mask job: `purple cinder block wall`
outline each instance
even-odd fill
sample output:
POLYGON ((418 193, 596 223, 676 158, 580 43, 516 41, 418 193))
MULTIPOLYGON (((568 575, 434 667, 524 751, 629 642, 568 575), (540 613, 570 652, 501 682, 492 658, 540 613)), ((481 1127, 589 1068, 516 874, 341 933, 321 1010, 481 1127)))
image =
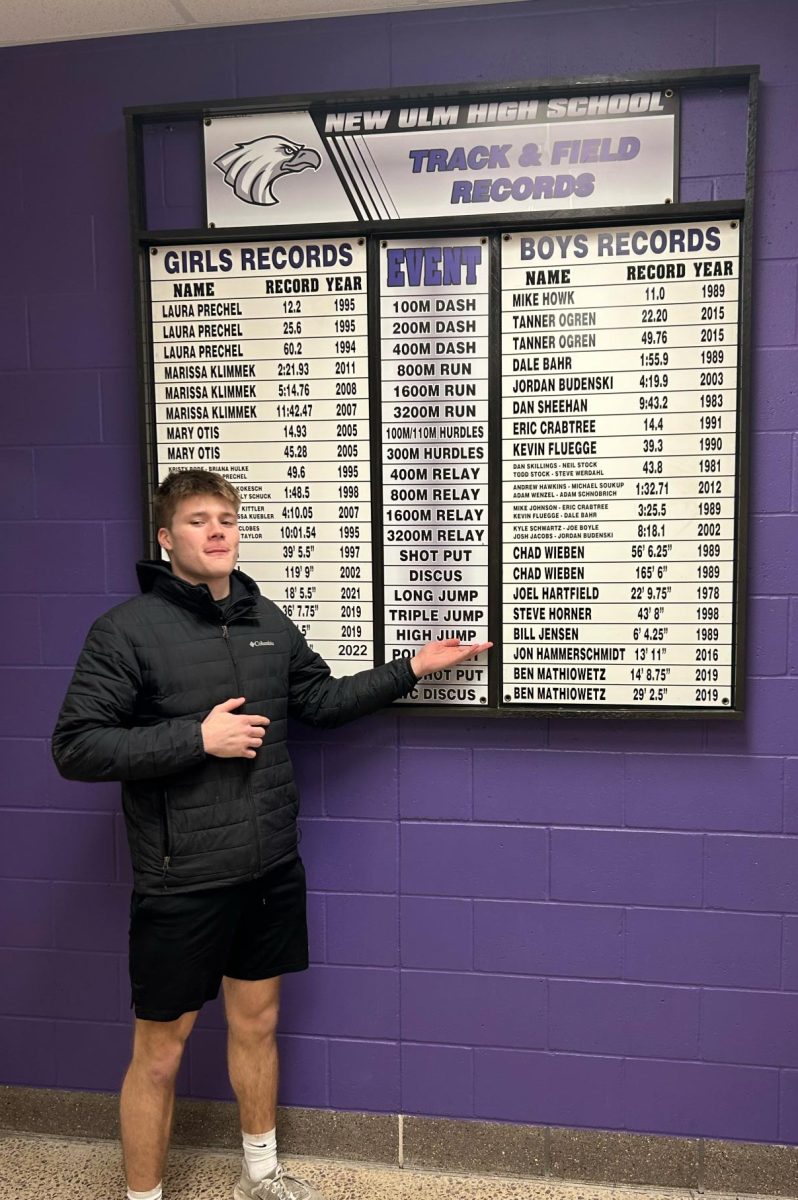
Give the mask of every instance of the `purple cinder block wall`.
MULTIPOLYGON (((742 724, 434 720, 385 714, 328 735, 297 729, 293 748, 304 801, 304 849, 311 883, 312 970, 284 987, 283 1103, 794 1143, 798 1140, 798 450, 796 295, 798 276, 798 77, 795 60, 798 15, 792 0, 531 0, 515 4, 56 44, 0 50, 0 227, 1 535, 3 544, 0 865, 0 1082, 51 1087, 116 1090, 128 1055, 130 1018, 125 963, 128 869, 116 787, 64 784, 49 763, 48 735, 86 629, 93 617, 134 590, 133 562, 141 550, 140 469, 122 106, 281 93, 614 73, 760 62, 764 78, 756 239, 748 713, 742 724)), ((684 107, 685 199, 740 194, 739 99, 703 97, 684 107)), ((211 1005, 201 1018, 180 1078, 183 1095, 226 1098, 221 1013, 211 1005)), ((179 152, 164 175, 161 204, 191 221, 179 152)))

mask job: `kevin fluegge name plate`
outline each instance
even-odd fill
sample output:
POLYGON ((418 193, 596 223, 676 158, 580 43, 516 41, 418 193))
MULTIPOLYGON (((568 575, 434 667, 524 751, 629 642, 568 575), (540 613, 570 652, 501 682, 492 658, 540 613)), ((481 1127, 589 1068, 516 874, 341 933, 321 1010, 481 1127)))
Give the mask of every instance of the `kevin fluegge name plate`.
POLYGON ((738 332, 739 231, 734 221, 673 224, 513 234, 502 241, 502 607, 503 672, 501 699, 507 705, 660 707, 733 707, 733 681, 738 332))
MULTIPOLYGON (((424 640, 456 637, 475 644, 488 639, 488 354, 489 250, 486 239, 467 237, 389 241, 382 244, 380 256, 382 451, 385 659, 414 654, 424 640)), ((427 677, 417 685, 407 702, 470 706, 488 703, 488 669, 483 657, 427 677)))
POLYGON ((243 500, 240 522, 242 566, 295 623, 340 676, 374 665, 367 322, 366 252, 362 239, 318 240, 157 248, 150 255, 157 460, 159 475, 188 466, 208 467, 237 485, 243 500))

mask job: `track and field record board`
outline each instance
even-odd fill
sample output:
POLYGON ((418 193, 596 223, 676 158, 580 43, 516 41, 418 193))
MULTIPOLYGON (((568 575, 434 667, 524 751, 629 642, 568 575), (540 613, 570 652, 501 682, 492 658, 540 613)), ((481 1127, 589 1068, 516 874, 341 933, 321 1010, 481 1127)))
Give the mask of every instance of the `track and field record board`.
MULTIPOLYGON (((177 238, 138 230, 146 448, 150 484, 172 471, 202 466, 225 475, 242 493, 240 565, 286 613, 339 676, 413 653, 428 639, 493 640, 493 651, 421 681, 397 709, 438 714, 659 717, 738 717, 742 711, 746 525, 747 346, 750 326, 750 230, 744 201, 676 204, 672 167, 663 166, 664 118, 676 111, 651 90, 643 127, 626 122, 616 136, 557 140, 554 132, 518 135, 518 153, 505 130, 507 109, 448 106, 447 125, 485 118, 491 130, 446 129, 482 171, 508 163, 571 163, 570 174, 551 174, 537 205, 527 201, 538 176, 508 177, 506 195, 525 198, 508 212, 495 185, 449 179, 453 204, 469 199, 469 211, 417 213, 403 217, 403 172, 436 175, 432 207, 442 204, 438 174, 456 155, 392 125, 388 106, 371 141, 341 136, 364 125, 325 107, 267 116, 294 133, 282 148, 299 177, 328 170, 332 220, 308 217, 309 196, 294 228, 279 222, 277 176, 253 198, 252 144, 211 126, 230 117, 202 112, 221 182, 208 170, 206 227, 177 238), (638 170, 634 209, 587 206, 584 157, 604 155, 607 178, 642 151, 650 128, 658 170, 638 170), (231 207, 237 160, 228 143, 247 153, 251 225, 231 207), (382 190, 354 189, 355 151, 379 168, 382 190), (549 189, 569 197, 575 212, 558 210, 549 189), (228 229, 217 228, 213 206, 221 204, 228 229), (481 195, 488 209, 476 215, 472 202, 481 195)), ((543 119, 528 99, 523 120, 543 119)), ((590 132, 601 105, 589 104, 590 132)))

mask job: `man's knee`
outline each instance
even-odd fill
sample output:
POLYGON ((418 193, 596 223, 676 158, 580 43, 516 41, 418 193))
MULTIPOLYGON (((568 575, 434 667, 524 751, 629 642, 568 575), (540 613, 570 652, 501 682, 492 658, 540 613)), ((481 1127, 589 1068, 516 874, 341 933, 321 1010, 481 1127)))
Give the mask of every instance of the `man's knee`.
POLYGON ((187 1014, 174 1022, 162 1022, 136 1021, 133 1054, 133 1065, 145 1074, 149 1082, 158 1086, 170 1086, 174 1084, 179 1070, 185 1045, 196 1014, 187 1014))
POLYGON ((276 980, 261 981, 232 981, 225 989, 226 1012, 229 1030, 232 1036, 241 1040, 256 1042, 267 1041, 275 1038, 279 1016, 279 987, 276 980))

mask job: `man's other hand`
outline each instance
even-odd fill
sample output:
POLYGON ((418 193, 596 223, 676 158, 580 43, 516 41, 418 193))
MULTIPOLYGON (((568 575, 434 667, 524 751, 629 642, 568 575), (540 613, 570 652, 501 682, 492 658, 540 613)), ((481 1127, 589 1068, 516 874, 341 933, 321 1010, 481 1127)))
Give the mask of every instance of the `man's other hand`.
POLYGON ((235 757, 254 758, 264 739, 266 728, 270 723, 268 718, 258 715, 246 715, 236 714, 232 711, 246 702, 244 696, 230 699, 214 707, 202 723, 201 727, 204 749, 207 754, 219 757, 235 757))

